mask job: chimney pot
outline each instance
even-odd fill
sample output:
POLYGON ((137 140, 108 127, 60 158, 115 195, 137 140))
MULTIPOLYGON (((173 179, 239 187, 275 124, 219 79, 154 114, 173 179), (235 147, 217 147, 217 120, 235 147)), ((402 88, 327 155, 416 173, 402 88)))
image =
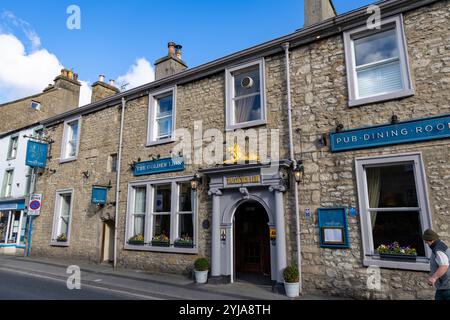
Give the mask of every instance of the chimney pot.
POLYGON ((112 79, 109 80, 109 85, 111 86, 115 86, 115 81, 112 79))
POLYGON ((182 50, 181 52, 182 46, 180 45, 176 45, 175 48, 176 57, 181 60, 182 58, 182 50))
POLYGON ((104 82, 105 78, 105 76, 103 75, 99 75, 99 80, 97 81, 102 82, 104 82))
POLYGON ((173 57, 175 53, 175 48, 176 44, 173 42, 169 42, 168 45, 168 55, 171 57, 173 57))

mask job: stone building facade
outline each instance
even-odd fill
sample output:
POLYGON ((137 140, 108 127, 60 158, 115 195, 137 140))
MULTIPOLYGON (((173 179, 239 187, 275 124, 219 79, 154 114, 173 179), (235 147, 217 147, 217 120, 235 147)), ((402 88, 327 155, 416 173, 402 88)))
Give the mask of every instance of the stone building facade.
MULTIPOLYGON (((365 24, 369 16, 365 8, 306 27, 293 34, 199 67, 182 71, 136 89, 111 95, 89 105, 43 121, 53 141, 47 170, 38 180, 37 189, 45 198, 40 217, 36 219, 32 242, 32 254, 82 258, 97 262, 114 259, 117 265, 153 271, 187 272, 199 256, 210 258, 212 279, 218 282, 234 282, 243 274, 257 271, 280 284, 282 267, 297 263, 296 222, 300 223, 302 282, 305 291, 377 299, 432 298, 432 291, 426 283, 429 253, 417 236, 428 227, 435 229, 449 243, 449 145, 448 141, 449 87, 449 1, 395 1, 381 2, 382 29, 368 30, 365 24), (267 129, 279 138, 277 170, 268 174, 262 162, 223 165, 192 160, 192 152, 207 147, 212 129, 224 134, 241 129, 267 129), (420 254, 415 262, 384 260, 376 252, 378 245, 395 239, 396 233, 412 243, 420 254), (373 60, 358 70, 359 59, 365 61, 370 54, 354 56, 353 47, 367 49, 367 43, 380 41, 385 35, 395 48, 382 53, 389 56, 383 60, 373 60), (365 85, 373 67, 399 65, 401 78, 381 78, 376 87, 365 85), (371 135, 368 130, 383 130, 396 139, 403 135, 402 126, 412 125, 418 123, 412 139, 398 142, 371 135), (292 160, 302 161, 305 175, 298 186, 300 200, 295 204, 295 183, 291 173, 292 160), (231 102, 250 97, 259 118, 229 107, 231 102), (344 224, 325 225, 318 216, 328 209, 343 213, 344 224), (107 186, 108 201, 104 206, 92 204, 91 193, 94 186, 107 186), (191 134, 191 144, 181 153, 172 129, 185 129, 191 134), (255 239, 262 245, 251 252, 259 262, 242 260, 242 243, 254 248, 255 239), (288 107, 291 103, 294 159, 290 156, 288 107), (372 270, 381 274, 381 286, 375 289, 368 285, 372 270), (287 96, 286 48, 289 52, 291 102, 287 96), (420 134, 427 133, 430 119, 440 120, 425 141, 420 134), (190 190, 191 183, 198 173, 203 178, 198 190, 190 190), (361 133, 366 144, 361 147, 353 137, 361 133), (113 169, 114 156, 118 155, 118 175, 113 169), (384 231, 389 224, 399 227, 392 232, 384 231), (340 234, 344 243, 334 242, 332 237, 340 234), (255 90, 240 98, 240 91, 255 90), (172 159, 184 159, 182 167, 172 159), (248 125, 239 120, 243 117, 249 119, 248 125), (237 83, 243 87, 229 91, 237 83), (265 234, 253 229, 257 225, 265 234), (259 218, 248 212, 259 212, 259 218), (115 253, 109 250, 115 242, 115 253), (300 213, 296 219, 296 204, 300 213), (388 213, 398 213, 394 219, 388 213), (399 223, 406 217, 407 224, 399 223)), ((180 58, 158 60, 175 64, 180 58)), ((393 71, 384 73, 378 69, 380 77, 397 73, 393 71)), ((226 156, 232 143, 222 147, 226 156)), ((212 154, 203 152, 206 161, 212 154)))

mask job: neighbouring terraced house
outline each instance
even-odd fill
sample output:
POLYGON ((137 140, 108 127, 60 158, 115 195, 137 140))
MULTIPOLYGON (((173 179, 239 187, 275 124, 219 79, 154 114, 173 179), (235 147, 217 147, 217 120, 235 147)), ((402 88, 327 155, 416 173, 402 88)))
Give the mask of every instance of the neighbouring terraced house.
POLYGON ((191 69, 182 59, 181 46, 169 42, 167 56, 155 62, 156 78, 154 82, 123 92, 101 78, 93 86, 92 103, 51 117, 40 122, 52 143, 46 170, 38 177, 36 190, 43 195, 41 214, 34 222, 31 255, 86 259, 96 263, 111 261, 114 265, 153 271, 181 273, 189 272, 195 259, 203 255, 211 261, 210 282, 219 284, 248 279, 270 280, 276 287, 283 282, 282 271, 287 265, 299 265, 303 291, 376 299, 432 298, 432 290, 426 283, 430 252, 421 239, 422 232, 432 226, 445 241, 450 241, 450 0, 388 0, 377 3, 381 16, 379 22, 374 16, 377 11, 365 7, 337 16, 330 0, 313 1, 305 0, 305 26, 293 33, 191 69), (416 250, 417 256, 391 257, 378 253, 378 246, 396 243, 416 250), (381 276, 379 285, 368 283, 378 271, 381 276))

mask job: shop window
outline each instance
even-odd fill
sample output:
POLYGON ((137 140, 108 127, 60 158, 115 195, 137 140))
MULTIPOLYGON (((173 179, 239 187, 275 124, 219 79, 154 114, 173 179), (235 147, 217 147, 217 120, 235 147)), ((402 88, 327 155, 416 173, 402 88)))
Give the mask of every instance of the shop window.
POLYGON ((195 229, 195 221, 196 217, 193 203, 194 193, 190 185, 190 180, 182 179, 180 180, 176 179, 172 181, 154 182, 148 182, 143 185, 139 184, 131 187, 129 197, 139 202, 139 205, 135 204, 129 208, 131 221, 135 221, 139 216, 139 227, 136 227, 136 222, 128 224, 128 229, 129 239, 128 244, 133 245, 139 244, 144 246, 147 250, 152 248, 158 251, 162 246, 168 250, 174 249, 179 250, 189 249, 194 247, 195 229), (142 235, 140 244, 130 240, 137 235, 136 230, 142 235), (144 191, 149 190, 149 195, 144 191), (136 208, 141 208, 137 211, 136 212, 136 208))
POLYGON ((12 136, 10 139, 9 147, 8 150, 7 159, 10 160, 16 159, 17 155, 18 146, 19 140, 19 136, 12 136))
POLYGON ((149 113, 148 135, 147 142, 148 145, 152 145, 165 143, 173 141, 174 137, 173 135, 175 128, 175 89, 174 88, 156 93, 150 96, 149 113))
POLYGON ((405 37, 403 27, 403 21, 401 16, 397 16, 383 21, 380 29, 369 30, 366 26, 358 29, 349 31, 344 33, 349 93, 349 105, 353 106, 376 102, 408 96, 413 94, 412 86, 410 76, 405 37))
POLYGON ((63 191, 58 191, 56 196, 55 213, 55 218, 53 230, 52 244, 57 245, 66 245, 69 243, 70 235, 70 230, 72 210, 73 194, 73 190, 65 190, 63 191))
POLYGON ((226 70, 226 86, 227 93, 226 112, 227 130, 232 130, 257 125, 264 124, 266 117, 264 93, 264 64, 262 59, 258 61, 226 70))
POLYGON ((14 170, 10 169, 12 170, 6 170, 4 173, 3 183, 1 197, 8 198, 6 197, 11 197, 12 193, 13 179, 14 174, 14 170))
MULTIPOLYGON (((426 261, 427 250, 421 237, 423 231, 430 226, 430 218, 428 212, 425 181, 422 175, 422 164, 420 155, 404 155, 406 156, 387 157, 371 159, 357 159, 358 185, 360 200, 364 248, 367 260, 378 259, 377 248, 382 245, 397 243, 402 247, 408 247, 416 249, 419 263, 426 261)), ((403 263, 398 263, 397 267, 401 267, 403 263)), ((387 262, 391 267, 393 262, 387 262)))
POLYGON ((64 130, 63 141, 61 151, 62 152, 61 157, 61 161, 67 161, 76 160, 78 153, 79 142, 80 122, 80 117, 78 119, 67 121, 64 126, 64 130))

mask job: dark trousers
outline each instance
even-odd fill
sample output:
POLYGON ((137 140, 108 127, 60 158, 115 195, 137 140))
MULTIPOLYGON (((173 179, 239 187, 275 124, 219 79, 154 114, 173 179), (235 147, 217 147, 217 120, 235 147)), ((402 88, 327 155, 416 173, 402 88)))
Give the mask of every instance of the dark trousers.
POLYGON ((446 290, 438 290, 436 291, 435 300, 444 301, 444 300, 449 301, 450 301, 450 289, 446 290))

